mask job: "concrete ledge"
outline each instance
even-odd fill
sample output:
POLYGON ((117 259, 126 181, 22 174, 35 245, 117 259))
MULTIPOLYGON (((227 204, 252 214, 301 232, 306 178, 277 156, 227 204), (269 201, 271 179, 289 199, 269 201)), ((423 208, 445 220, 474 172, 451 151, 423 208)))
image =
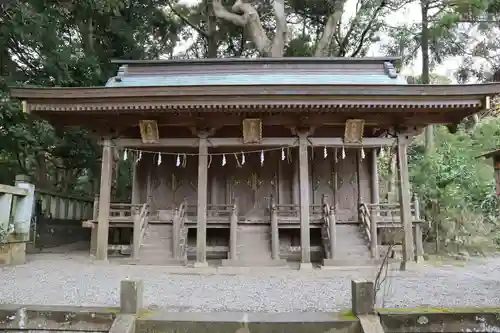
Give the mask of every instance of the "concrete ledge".
POLYGON ((374 266, 381 265, 383 261, 382 259, 377 259, 379 260, 374 259, 360 260, 351 260, 331 259, 323 259, 323 266, 349 266, 353 267, 360 266, 374 266))
POLYGON ((0 331, 9 330, 39 330, 42 328, 45 330, 59 329, 63 328, 67 330, 84 331, 108 331, 111 327, 118 309, 114 308, 99 308, 64 306, 33 306, 11 305, 0 305, 0 331))
POLYGON ((183 260, 169 259, 128 259, 124 258, 126 259, 119 259, 119 263, 121 264, 128 265, 147 265, 168 266, 174 266, 181 267, 186 266, 187 262, 183 260))
POLYGON ((287 261, 285 259, 273 260, 257 260, 253 261, 243 260, 238 260, 224 259, 221 263, 222 268, 223 267, 288 267, 287 261))
POLYGON ((360 332, 360 326, 359 322, 355 316, 342 316, 341 314, 329 313, 263 313, 259 314, 255 313, 177 313, 157 312, 152 314, 147 313, 140 315, 137 321, 137 332, 163 333, 164 332, 194 332, 217 333, 252 332, 272 332, 301 333, 306 332, 310 333, 337 332, 360 332))
POLYGON ((395 332, 399 333, 414 332, 446 332, 450 333, 459 332, 500 332, 500 319, 498 315, 500 312, 500 308, 491 307, 479 308, 472 307, 470 308, 414 308, 377 309, 383 329, 387 332, 395 332))

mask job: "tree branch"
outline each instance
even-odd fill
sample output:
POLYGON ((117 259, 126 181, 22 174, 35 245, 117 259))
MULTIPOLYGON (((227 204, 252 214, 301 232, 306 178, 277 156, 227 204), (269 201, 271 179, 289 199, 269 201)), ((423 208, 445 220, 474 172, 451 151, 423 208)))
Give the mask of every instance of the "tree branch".
POLYGON ((234 24, 245 28, 246 32, 250 35, 252 41, 261 55, 268 56, 273 56, 272 52, 273 44, 269 39, 261 23, 259 14, 252 4, 245 2, 242 0, 236 0, 232 7, 232 12, 239 12, 243 13, 242 16, 228 11, 223 7, 220 0, 214 0, 213 3, 214 12, 217 17, 224 19, 234 24))
POLYGON ((226 8, 222 5, 221 0, 213 0, 212 5, 213 5, 214 13, 216 16, 220 18, 230 22, 238 26, 243 27, 247 24, 247 18, 244 16, 229 12, 226 8))
POLYGON ((282 57, 284 52, 285 45, 287 37, 287 25, 286 21, 284 4, 284 0, 274 0, 273 6, 275 15, 276 25, 276 31, 275 35, 273 39, 271 50, 271 57, 282 57))
POLYGON ((370 20, 363 31, 359 39, 359 43, 357 48, 356 49, 352 54, 354 58, 362 49, 366 37, 368 33, 372 28, 372 25, 376 19, 380 11, 385 7, 386 2, 387 1, 383 0, 374 12, 370 20))
MULTIPOLYGON (((194 24, 186 17, 179 12, 170 2, 166 3, 168 4, 168 6, 176 16, 177 16, 186 24, 195 30, 201 35, 206 38, 208 38, 209 37, 207 32, 198 27, 194 24)), ((165 15, 166 15, 165 11, 164 14, 165 15)))

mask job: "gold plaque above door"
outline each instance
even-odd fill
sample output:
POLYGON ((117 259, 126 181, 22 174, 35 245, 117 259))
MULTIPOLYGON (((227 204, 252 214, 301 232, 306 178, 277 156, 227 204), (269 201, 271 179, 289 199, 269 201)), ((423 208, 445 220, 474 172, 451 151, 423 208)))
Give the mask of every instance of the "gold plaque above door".
POLYGON ((247 144, 252 143, 260 143, 262 139, 262 123, 261 119, 256 118, 250 119, 252 118, 248 118, 243 120, 243 143, 247 144))

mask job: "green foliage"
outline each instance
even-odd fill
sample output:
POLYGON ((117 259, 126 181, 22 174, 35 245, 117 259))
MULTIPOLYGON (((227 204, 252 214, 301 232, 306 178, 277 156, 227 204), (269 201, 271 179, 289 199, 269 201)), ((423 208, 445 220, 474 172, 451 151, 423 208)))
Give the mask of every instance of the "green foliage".
POLYGON ((463 128, 456 134, 450 134, 445 127, 435 128, 436 144, 434 153, 423 154, 422 142, 417 140, 413 147, 410 157, 410 173, 414 191, 425 204, 424 208, 427 218, 438 226, 441 240, 447 245, 456 245, 474 249, 487 248, 500 243, 500 234, 498 230, 498 212, 492 161, 476 158, 483 153, 496 148, 500 146, 500 119, 484 119, 470 133, 463 128))
MULTIPOLYGON (((177 34, 182 27, 178 20, 163 14, 162 9, 169 2, 162 0, 108 0, 58 1, 30 0, 16 3, 4 9, 0 18, 0 183, 12 183, 16 174, 22 173, 30 175, 37 186, 53 188, 63 191, 92 194, 99 169, 100 148, 95 144, 95 137, 78 128, 54 128, 44 121, 30 117, 23 113, 18 102, 8 99, 8 86, 28 85, 49 87, 54 86, 74 87, 79 86, 102 86, 116 71, 116 65, 110 63, 110 59, 119 58, 150 59, 171 53, 178 39, 177 34)), ((115 184, 115 188, 126 188, 130 182, 130 177, 118 177, 124 184, 115 184)), ((123 191, 115 190, 120 196, 123 191)))

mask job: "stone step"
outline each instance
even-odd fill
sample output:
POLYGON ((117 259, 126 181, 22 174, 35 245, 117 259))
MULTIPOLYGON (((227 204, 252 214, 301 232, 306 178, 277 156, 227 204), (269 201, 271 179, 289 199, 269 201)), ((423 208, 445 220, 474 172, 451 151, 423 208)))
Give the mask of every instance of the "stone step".
POLYGON ((140 261, 145 262, 154 261, 154 264, 167 265, 172 261, 173 253, 172 246, 173 242, 172 235, 172 225, 150 224, 145 233, 138 256, 140 261))

